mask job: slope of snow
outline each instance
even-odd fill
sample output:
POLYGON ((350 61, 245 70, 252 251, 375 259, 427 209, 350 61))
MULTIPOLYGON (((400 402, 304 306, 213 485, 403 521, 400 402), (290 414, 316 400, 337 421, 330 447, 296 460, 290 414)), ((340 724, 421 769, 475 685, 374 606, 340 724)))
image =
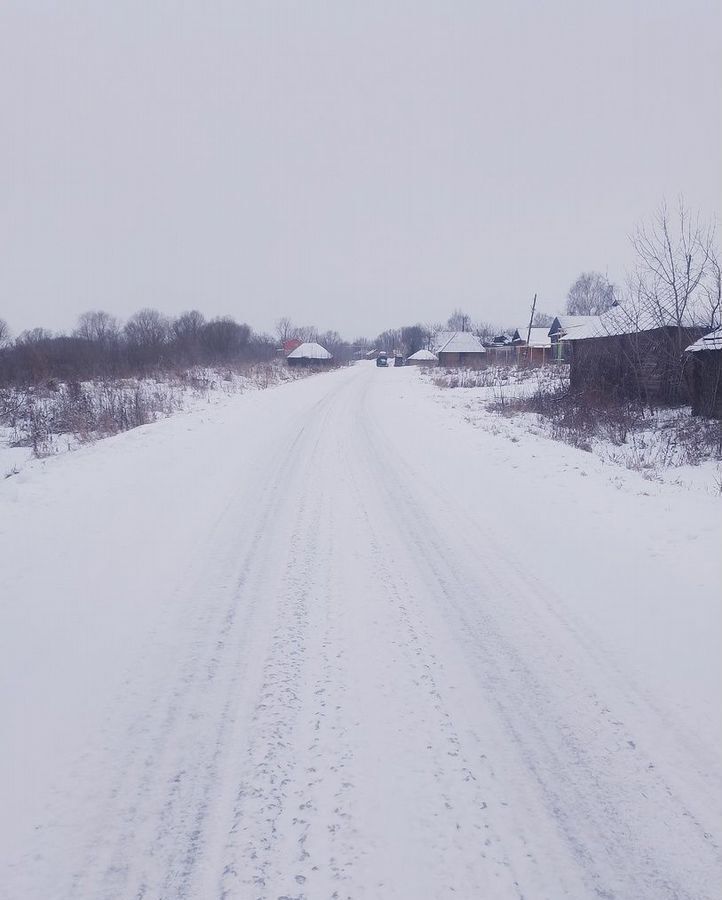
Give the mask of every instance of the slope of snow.
POLYGON ((361 365, 263 392, 231 398, 222 406, 164 420, 69 454, 34 463, 0 485, 0 711, 2 724, 2 898, 86 898, 363 897, 705 898, 716 896, 720 875, 720 516, 714 498, 646 482, 631 471, 613 486, 599 460, 543 437, 518 442, 472 427, 412 370, 361 365))

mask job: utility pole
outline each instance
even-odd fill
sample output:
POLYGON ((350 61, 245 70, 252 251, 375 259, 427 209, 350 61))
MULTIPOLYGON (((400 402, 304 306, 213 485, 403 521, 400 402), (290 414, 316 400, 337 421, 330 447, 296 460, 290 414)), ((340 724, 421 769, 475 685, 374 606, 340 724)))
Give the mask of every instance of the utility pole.
POLYGON ((537 294, 535 293, 534 295, 528 329, 526 342, 528 346, 530 340, 530 336, 535 310, 537 299, 537 294))

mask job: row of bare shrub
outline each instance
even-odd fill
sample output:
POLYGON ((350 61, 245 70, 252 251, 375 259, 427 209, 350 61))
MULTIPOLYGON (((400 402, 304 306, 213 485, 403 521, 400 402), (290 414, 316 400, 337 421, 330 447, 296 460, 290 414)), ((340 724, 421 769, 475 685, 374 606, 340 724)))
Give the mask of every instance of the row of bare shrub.
POLYGON ((612 448, 607 454, 611 460, 621 461, 630 468, 641 469, 665 468, 672 465, 696 465, 707 459, 722 459, 722 432, 718 422, 690 416, 688 408, 654 409, 635 401, 613 402, 592 392, 573 395, 563 383, 542 382, 528 397, 510 397, 492 402, 489 409, 509 416, 519 412, 537 414, 545 424, 547 433, 552 437, 591 452, 595 442, 602 442, 612 448))
POLYGON ((250 387, 262 389, 283 381, 300 377, 305 373, 288 369, 276 363, 228 366, 219 369, 209 368, 182 369, 162 378, 103 379, 86 382, 50 380, 44 383, 0 388, 0 424, 9 430, 10 444, 31 447, 38 457, 56 452, 60 447, 60 441, 82 443, 126 431, 172 414, 182 408, 187 396, 206 398, 213 392, 221 390, 229 394, 250 387))

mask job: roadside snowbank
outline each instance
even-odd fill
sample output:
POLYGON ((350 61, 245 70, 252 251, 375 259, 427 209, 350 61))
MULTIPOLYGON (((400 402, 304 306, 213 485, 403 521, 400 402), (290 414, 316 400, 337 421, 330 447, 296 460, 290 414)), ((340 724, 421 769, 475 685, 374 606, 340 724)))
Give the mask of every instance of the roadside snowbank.
POLYGON ((647 481, 669 483, 718 496, 722 493, 722 441, 719 424, 692 416, 689 407, 655 410, 627 409, 600 411, 598 421, 564 421, 550 409, 548 414, 526 411, 525 407, 533 406, 532 398, 549 407, 568 389, 569 366, 552 366, 534 369, 518 369, 514 367, 492 367, 479 371, 449 370, 428 371, 422 374, 425 380, 440 389, 438 401, 463 413, 464 417, 475 426, 517 442, 531 435, 563 442, 590 453, 612 467, 638 471, 647 481))
POLYGON ((0 477, 16 476, 31 457, 45 457, 76 449, 84 444, 176 414, 223 402, 227 397, 251 390, 259 390, 308 376, 308 370, 290 369, 279 360, 268 363, 219 367, 195 366, 177 373, 126 379, 109 379, 78 383, 56 382, 26 387, 0 389, 0 477))

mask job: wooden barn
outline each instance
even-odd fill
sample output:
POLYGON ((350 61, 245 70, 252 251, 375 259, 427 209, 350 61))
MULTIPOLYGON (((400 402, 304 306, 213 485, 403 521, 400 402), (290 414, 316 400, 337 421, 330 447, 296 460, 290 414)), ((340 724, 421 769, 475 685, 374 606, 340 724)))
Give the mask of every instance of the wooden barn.
POLYGON ((599 316, 573 315, 563 315, 555 317, 548 331, 551 344, 553 359, 558 362, 569 362, 570 343, 566 343, 562 339, 583 327, 598 322, 599 316))
POLYGON ((332 364, 333 358, 329 351, 319 344, 315 342, 306 342, 301 344, 287 355, 287 362, 290 367, 327 367, 332 364))
POLYGON ((435 350, 440 366, 480 368, 486 364, 486 351, 480 340, 471 332, 444 333, 444 339, 435 350))
POLYGON ((687 363, 686 372, 693 414, 722 419, 722 391, 719 386, 722 379, 722 326, 702 337, 686 349, 687 363))
POLYGON ((656 315, 633 312, 619 306, 609 310, 588 324, 575 329, 560 340, 570 345, 570 389, 576 393, 589 393, 611 401, 628 400, 673 404, 685 401, 689 394, 683 374, 684 348, 704 334, 705 328, 693 325, 664 324, 656 315))
POLYGON ((409 356, 406 360, 406 365, 429 366, 438 366, 438 357, 431 351, 426 349, 422 349, 409 356))

